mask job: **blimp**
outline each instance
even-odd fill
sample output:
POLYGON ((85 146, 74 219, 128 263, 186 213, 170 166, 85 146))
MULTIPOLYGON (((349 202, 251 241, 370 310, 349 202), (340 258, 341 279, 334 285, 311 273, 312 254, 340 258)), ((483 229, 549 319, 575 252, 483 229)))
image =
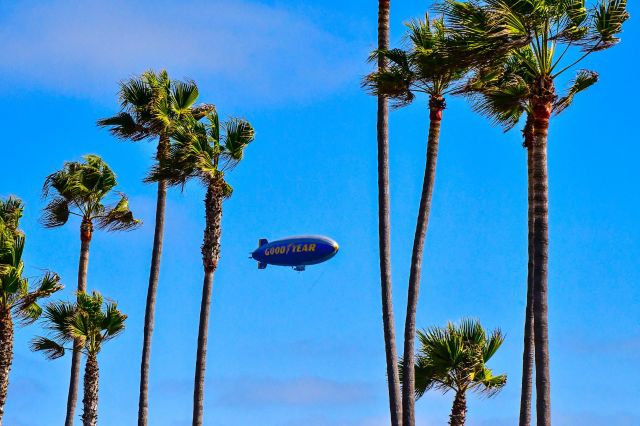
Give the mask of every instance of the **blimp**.
POLYGON ((266 239, 259 239, 258 244, 258 248, 251 253, 251 257, 257 261, 259 269, 265 269, 267 265, 286 266, 292 267, 295 271, 304 271, 307 266, 324 262, 335 256, 339 248, 338 244, 330 238, 324 236, 314 235, 302 235, 289 237, 270 242, 266 239))

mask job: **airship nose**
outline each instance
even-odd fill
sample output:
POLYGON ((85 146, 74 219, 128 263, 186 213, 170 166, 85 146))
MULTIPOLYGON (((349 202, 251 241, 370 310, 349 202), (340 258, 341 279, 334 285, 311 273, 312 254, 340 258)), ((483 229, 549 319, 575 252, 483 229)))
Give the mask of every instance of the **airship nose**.
POLYGON ((339 249, 339 247, 338 243, 334 242, 333 241, 333 245, 334 253, 337 253, 339 249))

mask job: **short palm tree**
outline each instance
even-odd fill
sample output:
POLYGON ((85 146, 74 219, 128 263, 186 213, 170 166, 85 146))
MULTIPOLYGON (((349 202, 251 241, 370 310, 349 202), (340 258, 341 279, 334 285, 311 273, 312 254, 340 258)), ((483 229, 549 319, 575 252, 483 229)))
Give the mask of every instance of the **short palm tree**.
MULTIPOLYGON (((64 164, 63 169, 48 176, 45 181, 42 194, 48 201, 41 220, 46 228, 58 227, 66 224, 71 216, 80 217, 80 238, 81 242, 77 291, 85 293, 86 287, 90 245, 94 227, 110 231, 124 231, 134 229, 142 223, 135 218, 129 208, 127 196, 119 192, 115 202, 110 205, 104 203, 115 194, 114 189, 117 185, 116 176, 106 163, 98 155, 86 155, 83 162, 68 162, 64 164)), ((65 426, 73 426, 80 368, 80 353, 73 353, 65 426)))
MULTIPOLYGON (((528 82, 533 137, 530 145, 533 195, 533 317, 536 382, 536 416, 538 426, 547 426, 551 424, 550 378, 548 336, 548 294, 547 277, 549 237, 548 232, 548 193, 547 148, 549 120, 558 101, 555 85, 558 78, 594 52, 604 50, 617 44, 622 25, 629 17, 626 7, 626 0, 599 0, 589 9, 584 0, 553 1, 547 0, 497 0, 460 2, 455 0, 446 0, 441 6, 456 41, 450 44, 451 59, 461 58, 463 64, 482 67, 509 56, 516 56, 523 65, 521 77, 528 82), (577 55, 566 55, 573 50, 578 50, 577 55)), ((579 71, 576 81, 581 79, 579 71)))
MULTIPOLYGON (((533 275, 535 255, 533 243, 534 229, 534 218, 533 203, 534 199, 533 180, 533 159, 531 146, 533 142, 533 121, 532 108, 529 97, 532 81, 526 81, 527 74, 523 72, 520 57, 534 55, 526 46, 518 56, 509 56, 503 64, 494 64, 490 67, 479 70, 469 80, 461 92, 470 97, 475 110, 488 117, 493 123, 501 126, 505 132, 510 130, 526 116, 523 131, 523 147, 527 150, 528 192, 528 258, 527 291, 525 315, 523 360, 519 426, 530 426, 533 377, 534 347, 533 275)), ((582 69, 565 94, 554 103, 554 114, 559 114, 571 104, 575 95, 587 89, 598 81, 598 73, 582 69)))
POLYGON ((25 244, 25 236, 18 228, 23 209, 22 203, 18 198, 11 197, 6 200, 0 200, 0 426, 1 426, 8 392, 9 375, 13 359, 14 320, 18 319, 18 324, 23 325, 32 324, 40 315, 42 310, 38 302, 63 288, 59 281, 59 277, 54 273, 47 273, 35 283, 34 288, 30 288, 29 280, 22 276, 24 267, 22 256, 25 244))
POLYGON ((207 113, 205 124, 192 119, 187 125, 177 128, 172 135, 174 141, 169 158, 165 166, 155 167, 148 178, 149 182, 163 180, 172 185, 183 185, 190 179, 197 179, 207 188, 204 202, 205 212, 205 227, 201 251, 203 260, 204 276, 199 325, 194 389, 193 426, 201 426, 203 421, 204 403, 204 386, 209 315, 214 273, 217 267, 220 254, 220 247, 222 208, 223 201, 232 195, 232 189, 225 179, 226 173, 234 168, 243 158, 244 150, 254 139, 254 129, 248 121, 234 118, 220 124, 217 112, 214 110, 207 113))
MULTIPOLYGON (((390 239, 390 215, 389 174, 388 111, 388 100, 386 95, 379 93, 377 101, 377 139, 378 161, 378 197, 379 253, 383 329, 385 348, 386 366, 390 412, 392 426, 400 426, 402 419, 402 404, 397 361, 397 351, 395 335, 395 326, 392 290, 390 239)), ((378 0, 378 51, 387 51, 389 47, 389 30, 390 0, 378 0)), ((381 54, 378 58, 378 72, 386 71, 387 59, 381 54)))
POLYGON ((118 336, 124 329, 127 316, 119 311, 115 302, 105 302, 99 292, 94 291, 90 294, 78 291, 76 303, 62 302, 51 303, 47 306, 44 313, 44 327, 50 331, 50 337, 36 337, 32 342, 32 351, 42 351, 48 359, 55 359, 63 356, 67 350, 74 350, 74 342, 79 343, 80 350, 86 357, 84 380, 83 412, 82 416, 83 426, 97 426, 98 415, 99 367, 97 357, 102 348, 104 343, 118 336))
POLYGON ((488 335, 477 320, 464 319, 457 325, 450 323, 444 328, 437 327, 417 332, 420 345, 415 362, 415 394, 418 399, 427 391, 434 389, 444 392, 453 391, 455 395, 449 422, 450 426, 461 426, 465 424, 467 407, 466 391, 475 391, 491 397, 505 386, 507 378, 504 374, 495 376, 486 365, 503 343, 504 338, 499 328, 488 335))
POLYGON ((416 19, 407 24, 408 30, 409 49, 376 50, 371 58, 384 58, 390 62, 389 67, 375 72, 366 77, 364 84, 375 94, 384 94, 396 101, 396 106, 408 105, 415 99, 415 92, 429 95, 429 130, 425 170, 412 252, 404 336, 404 359, 409 360, 403 365, 405 381, 402 390, 402 410, 404 426, 413 426, 415 422, 414 404, 413 357, 417 309, 423 251, 427 230, 434 183, 442 115, 445 108, 445 96, 456 91, 456 84, 466 74, 466 68, 451 64, 441 53, 441 48, 449 43, 449 33, 442 19, 430 20, 428 14, 425 19, 416 19))
MULTIPOLYGON (((158 139, 156 165, 166 162, 170 149, 170 137, 175 128, 190 118, 198 119, 213 109, 212 105, 195 105, 199 92, 196 84, 192 81, 171 80, 166 70, 158 72, 149 71, 121 83, 119 94, 122 110, 114 116, 99 120, 97 125, 109 128, 112 134, 121 139, 136 141, 148 139, 158 139)), ((138 420, 138 426, 146 426, 148 421, 148 381, 150 362, 151 345, 154 323, 155 304, 163 243, 167 184, 164 180, 158 180, 154 239, 146 303, 144 333, 141 365, 138 420)))

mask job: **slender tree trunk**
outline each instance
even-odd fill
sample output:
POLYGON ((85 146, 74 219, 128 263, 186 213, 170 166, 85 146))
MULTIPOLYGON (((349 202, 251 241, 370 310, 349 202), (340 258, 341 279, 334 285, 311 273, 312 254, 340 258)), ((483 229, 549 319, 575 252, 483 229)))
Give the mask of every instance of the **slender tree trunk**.
POLYGON ((11 315, 11 311, 7 309, 0 312, 0 426, 2 426, 5 405, 8 393, 9 377, 13 356, 13 324, 11 315))
POLYGON ((412 253, 408 292, 407 310, 405 323, 404 340, 402 401, 403 415, 403 426, 415 426, 415 415, 414 411, 415 397, 414 344, 416 329, 416 319, 424 243, 426 236, 434 184, 442 113, 445 107, 444 98, 432 96, 429 103, 430 109, 430 121, 424 178, 412 253))
MULTIPOLYGON (((148 387, 151 347, 151 343, 154 325, 155 306, 161 259, 163 241, 167 186, 166 180, 159 180, 157 190, 157 199, 155 225, 154 237, 146 304, 144 324, 144 333, 141 364, 139 399, 138 422, 138 426, 146 426, 148 421, 148 387)), ((169 153, 169 139, 165 136, 161 136, 158 146, 157 155, 157 162, 165 161, 169 153)))
MULTIPOLYGON (((378 168, 379 245, 383 330, 384 336, 391 425, 402 426, 402 406, 395 334, 395 324, 393 307, 391 265, 390 240, 390 203, 388 158, 389 154, 388 137, 388 100, 384 95, 378 95, 377 122, 378 168)), ((378 49, 384 50, 389 48, 389 26, 390 0, 379 0, 378 7, 378 49)), ((378 67, 381 71, 386 68, 386 60, 381 56, 378 62, 378 67)))
POLYGON ((89 355, 87 358, 85 367, 84 384, 83 413, 82 418, 83 422, 83 426, 96 426, 98 418, 98 404, 99 382, 99 370, 96 355, 89 355))
POLYGON ((554 94, 552 83, 548 81, 543 81, 534 102, 534 132, 533 155, 534 215, 534 287, 533 291, 534 307, 535 364, 536 378, 536 402, 537 426, 551 426, 551 421, 550 375, 548 337, 547 273, 548 260, 548 192, 547 155, 547 142, 549 119, 551 113, 554 94))
POLYGON ((466 402, 466 396, 465 392, 457 391, 455 396, 450 416, 450 420, 449 422, 450 426, 464 426, 466 418, 466 413, 467 409, 466 402))
POLYGON ((209 315, 214 273, 217 267, 220 254, 221 225, 223 193, 221 188, 216 181, 210 183, 205 199, 206 221, 202 247, 202 252, 204 271, 204 278, 200 314, 197 353, 194 385, 193 426, 203 426, 205 377, 208 331, 209 315))
MULTIPOLYGON (((81 357, 80 344, 76 339, 74 346, 72 357, 66 416, 65 422, 65 426, 72 426, 74 421, 74 415, 78 391, 81 362, 81 357)), ((83 219, 81 225, 80 233, 81 245, 78 273, 78 292, 86 292, 87 286, 87 276, 89 257, 89 252, 93 229, 91 221, 87 219, 83 219)))
POLYGON ((531 421, 532 383, 534 356, 534 320, 533 287, 534 259, 534 247, 533 243, 534 231, 534 218, 533 167, 533 117, 528 114, 524 132, 524 146, 527 151, 528 195, 528 264, 526 308, 524 334, 523 366, 522 371, 521 399, 519 423, 520 426, 529 426, 531 421))

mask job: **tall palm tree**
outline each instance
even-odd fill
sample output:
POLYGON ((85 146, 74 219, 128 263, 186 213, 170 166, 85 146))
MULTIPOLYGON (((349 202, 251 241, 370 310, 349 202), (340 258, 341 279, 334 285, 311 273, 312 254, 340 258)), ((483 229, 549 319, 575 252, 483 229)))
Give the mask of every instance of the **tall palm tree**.
POLYGON ((414 399, 413 359, 416 319, 423 250, 426 236, 435 176, 442 113, 445 108, 445 96, 455 91, 455 83, 466 73, 466 68, 452 65, 440 53, 440 47, 448 43, 449 34, 442 19, 430 20, 428 14, 424 20, 420 19, 413 20, 407 24, 410 46, 408 50, 394 49, 374 52, 371 58, 383 58, 391 62, 387 69, 379 70, 366 77, 365 84, 376 94, 385 94, 396 101, 396 106, 404 106, 412 102, 415 96, 414 92, 424 93, 429 96, 429 130, 425 169, 412 253, 408 292, 407 310, 404 334, 404 359, 408 360, 403 365, 402 410, 404 426, 415 426, 414 399))
MULTIPOLYGON (((527 151, 528 233, 528 257, 527 290, 525 316, 523 361, 519 426, 529 426, 531 421, 531 409, 533 377, 534 347, 533 275, 535 255, 533 242, 534 230, 533 202, 534 198, 533 184, 532 151, 529 147, 533 144, 533 120, 532 109, 529 98, 532 81, 526 81, 522 61, 516 56, 509 56, 503 64, 499 64, 477 71, 460 91, 470 97, 474 110, 490 118, 493 123, 501 126, 505 132, 511 130, 526 115, 523 131, 523 146, 527 151)), ((564 95, 555 102, 553 110, 556 115, 565 110, 572 102, 575 95, 587 89, 597 82, 598 76, 594 71, 582 70, 564 95)), ((525 47, 520 55, 530 56, 534 53, 525 47)))
MULTIPOLYGON (((381 92, 377 98, 377 139, 378 161, 378 211, 379 255, 381 287, 383 330, 385 346, 386 366, 391 422, 391 426, 402 426, 402 405, 397 358, 397 351, 395 335, 395 324, 393 307, 390 242, 390 200, 389 177, 388 110, 388 97, 381 92)), ((390 0, 378 0, 378 51, 389 51, 389 36, 390 0)), ((387 59, 381 54, 378 58, 378 72, 384 72, 387 67, 387 59)))
MULTIPOLYGON (((81 244, 78 271, 78 282, 77 291, 85 293, 87 286, 87 276, 90 246, 95 225, 99 229, 110 231, 124 231, 134 229, 142 223, 135 218, 129 208, 127 197, 121 193, 117 194, 117 201, 110 205, 104 203, 114 194, 117 183, 115 174, 105 162, 97 155, 86 155, 83 162, 66 162, 61 170, 50 175, 46 178, 43 189, 43 197, 49 200, 41 219, 44 226, 50 228, 62 226, 67 223, 70 216, 80 217, 80 236, 81 244)), ((73 352, 72 359, 65 426, 73 426, 80 370, 80 350, 73 352)))
POLYGON ((558 99, 555 83, 558 78, 594 52, 607 49, 618 43, 623 24, 629 17, 626 7, 626 0, 600 0, 589 9, 584 0, 555 1, 547 0, 491 0, 483 2, 460 2, 453 0, 446 0, 443 8, 457 41, 455 57, 467 58, 468 64, 479 65, 510 55, 516 55, 523 63, 526 80, 532 81, 529 97, 533 126, 533 139, 530 146, 533 189, 533 249, 534 253, 533 272, 533 312, 536 383, 536 417, 538 426, 547 426, 551 424, 550 378, 548 336, 548 294, 547 277, 549 237, 548 232, 548 193, 547 148, 549 121, 558 99), (572 50, 581 50, 577 58, 565 55, 572 50), (534 55, 524 55, 520 52, 527 46, 534 55))
POLYGON ((455 395, 449 422, 450 426, 464 426, 467 410, 466 391, 474 391, 492 397, 505 386, 507 378, 504 374, 495 376, 486 364, 498 350, 505 339, 500 330, 494 330, 489 337, 478 321, 465 318, 457 325, 450 323, 444 328, 436 327, 417 332, 421 347, 416 355, 415 367, 416 397, 420 398, 426 391, 434 389, 444 392, 453 391, 455 395))
MULTIPOLYGON (((98 126, 109 128, 112 134, 118 138, 139 141, 147 139, 157 139, 156 166, 166 161, 170 150, 170 136, 175 128, 189 118, 200 118, 214 107, 209 105, 194 106, 199 93, 196 84, 192 81, 171 80, 167 72, 163 70, 158 73, 150 71, 121 83, 119 94, 122 110, 114 116, 98 120, 98 126)), ((155 226, 151 263, 146 302, 143 345, 141 363, 138 420, 138 426, 146 426, 148 421, 148 382, 150 363, 151 345, 154 323, 155 307, 163 241, 167 183, 160 179, 157 183, 157 192, 155 226)))
POLYGON ((14 319, 18 320, 18 325, 27 325, 33 323, 40 315, 42 310, 38 302, 63 288, 57 275, 49 272, 36 282, 35 289, 30 289, 29 280, 22 276, 24 265, 22 259, 25 242, 25 236, 18 228, 19 220, 22 215, 23 207, 22 203, 18 198, 10 197, 6 200, 0 200, 0 426, 1 426, 8 392, 9 376, 13 358, 14 319))
POLYGON ((220 254, 220 247, 222 208, 223 201, 232 195, 232 189, 225 179, 226 172, 232 170, 243 158, 244 150, 254 139, 254 129, 248 121, 233 118, 220 124, 217 112, 213 110, 206 114, 206 124, 192 119, 187 125, 177 128, 172 135, 175 142, 172 146, 170 156, 165 166, 155 167, 148 178, 149 181, 165 180, 169 185, 183 185, 190 179, 198 179, 206 187, 205 205, 205 227, 201 249, 204 271, 204 276, 199 325, 194 389, 193 426, 201 426, 203 421, 204 407, 204 387, 209 314, 214 274, 217 267, 220 254))
POLYGON ((82 418, 84 426, 96 426, 98 419, 99 368, 97 356, 101 350, 104 343, 118 336, 124 329, 127 316, 119 311, 115 302, 105 302, 99 292, 93 290, 92 294, 78 291, 76 303, 62 302, 51 303, 46 307, 44 315, 44 327, 50 331, 50 337, 36 337, 32 342, 32 351, 42 351, 48 359, 55 359, 63 356, 67 350, 71 349, 77 351, 69 345, 79 341, 80 350, 86 357, 84 381, 83 413, 82 418))

